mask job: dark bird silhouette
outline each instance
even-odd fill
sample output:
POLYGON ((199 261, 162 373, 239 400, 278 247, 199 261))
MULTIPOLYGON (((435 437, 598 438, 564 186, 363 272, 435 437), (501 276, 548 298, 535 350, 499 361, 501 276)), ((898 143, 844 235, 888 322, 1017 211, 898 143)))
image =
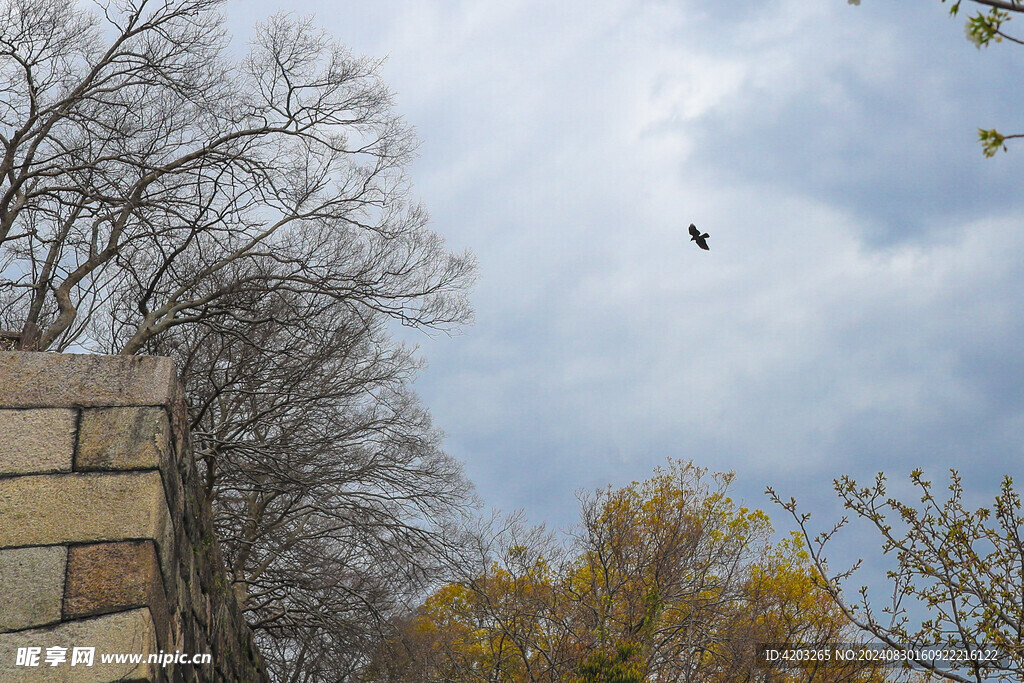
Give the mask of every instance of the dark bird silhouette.
POLYGON ((710 250, 706 240, 710 235, 707 233, 701 234, 694 224, 689 224, 689 232, 691 235, 691 241, 695 241, 700 248, 706 250, 710 250))

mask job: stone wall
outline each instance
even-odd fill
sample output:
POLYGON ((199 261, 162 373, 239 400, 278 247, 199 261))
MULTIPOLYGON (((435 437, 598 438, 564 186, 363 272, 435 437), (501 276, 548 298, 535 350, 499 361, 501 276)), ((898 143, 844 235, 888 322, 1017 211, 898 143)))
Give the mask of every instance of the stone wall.
POLYGON ((165 358, 80 355, 0 351, 0 681, 267 681, 261 662, 228 580, 207 509, 202 507, 197 471, 190 447, 186 410, 172 362, 165 358), (101 663, 102 655, 143 655, 142 662, 101 663), (74 662, 75 648, 94 648, 92 665, 74 662), (209 663, 183 663, 181 655, 211 655, 209 663), (151 654, 164 655, 159 662, 147 662, 151 654))

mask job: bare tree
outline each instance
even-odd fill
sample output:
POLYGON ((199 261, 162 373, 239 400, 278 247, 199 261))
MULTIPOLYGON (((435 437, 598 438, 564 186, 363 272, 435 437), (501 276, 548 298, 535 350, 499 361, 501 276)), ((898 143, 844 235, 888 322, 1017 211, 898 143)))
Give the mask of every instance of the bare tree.
POLYGON ((194 441, 209 504, 240 599, 273 674, 281 681, 349 681, 359 671, 394 610, 438 580, 443 558, 458 550, 454 529, 473 497, 459 465, 440 449, 440 434, 409 386, 420 364, 413 351, 391 340, 389 325, 397 322, 427 331, 449 331, 471 318, 465 293, 475 272, 471 254, 450 254, 409 195, 404 170, 416 146, 410 130, 392 110, 391 95, 377 76, 378 62, 354 58, 307 21, 280 15, 259 26, 244 59, 231 60, 215 0, 111 0, 90 8, 60 0, 0 0, 0 327, 15 330, 21 350, 85 349, 170 355, 178 362, 190 405, 194 441))
POLYGON ((192 433, 216 527, 248 618, 271 668, 280 680, 327 681, 348 679, 344 672, 358 672, 394 610, 414 599, 442 576, 443 558, 452 552, 462 515, 473 500, 460 466, 439 448, 440 435, 408 386, 420 365, 411 350, 388 340, 384 315, 357 316, 337 301, 282 289, 231 297, 231 314, 205 324, 178 327, 150 343, 149 348, 178 360, 192 406, 192 433), (316 316, 332 323, 326 329, 301 324, 316 316))
POLYGON ((60 0, 7 0, 0 5, 0 283, 0 325, 20 331, 22 350, 60 348, 94 342, 93 324, 113 332, 122 353, 136 353, 150 339, 171 328, 225 314, 227 295, 282 286, 335 298, 355 309, 375 310, 415 326, 442 328, 466 321, 470 312, 462 293, 473 270, 470 256, 447 254, 439 238, 427 229, 425 212, 409 203, 403 169, 414 149, 413 135, 392 110, 390 94, 377 77, 377 63, 353 58, 306 22, 279 15, 258 28, 248 55, 236 64, 227 58, 216 0, 122 0, 101 4, 92 12, 60 0))

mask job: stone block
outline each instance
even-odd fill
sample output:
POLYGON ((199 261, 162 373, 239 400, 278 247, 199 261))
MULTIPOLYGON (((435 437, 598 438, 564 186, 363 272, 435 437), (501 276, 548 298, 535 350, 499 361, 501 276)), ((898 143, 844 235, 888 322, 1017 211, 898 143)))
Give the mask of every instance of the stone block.
POLYGON ((0 397, 0 408, 67 407, 102 407, 136 405, 167 405, 176 397, 178 388, 173 360, 161 357, 89 355, 0 351, 0 386, 5 387, 0 397))
POLYGON ((67 580, 64 594, 63 613, 65 619, 92 616, 145 606, 149 606, 156 628, 161 647, 168 650, 170 619, 156 547, 152 541, 124 541, 74 546, 68 549, 67 580))
POLYGON ((201 681, 224 680, 267 681, 224 566, 191 452, 188 415, 170 359, 0 352, 0 521, 0 590, 0 622, 9 628, 0 634, 0 681, 201 681), (166 667, 133 664, 99 667, 99 654, 130 653, 147 656, 160 650, 223 654, 215 665, 166 667), (15 663, 18 646, 45 648, 96 647, 96 666, 18 667, 15 663), (25 581, 38 589, 38 596, 24 594, 25 581), (12 594, 21 604, 3 603, 12 594), (16 463, 6 473, 3 462, 16 463))
POLYGON ((61 596, 64 590, 65 570, 67 548, 62 545, 24 548, 11 548, 0 550, 0 631, 17 630, 59 622, 61 618, 61 596))
POLYGON ((33 475, 0 479, 0 547, 67 544, 117 540, 150 538, 168 544, 172 533, 159 471, 137 472, 33 475))
POLYGON ((77 683, 108 683, 112 681, 156 681, 164 672, 159 671, 159 665, 145 663, 148 656, 159 652, 154 626, 149 610, 142 608, 83 620, 69 621, 49 629, 33 629, 9 633, 0 633, 0 683, 25 683, 46 682, 77 683), (38 666, 17 666, 17 648, 38 647, 42 648, 38 666), (143 654, 142 663, 101 663, 101 654, 143 654), (95 648, 92 667, 81 664, 71 665, 74 647, 95 648), (47 648, 65 648, 66 661, 53 666, 45 663, 47 648))
POLYGON ((75 441, 76 410, 65 409, 0 410, 0 474, 21 474, 71 471, 75 441))
POLYGON ((166 463, 169 456, 169 429, 166 411, 158 407, 117 407, 83 409, 79 431, 78 451, 75 461, 75 471, 110 470, 155 469, 166 463))

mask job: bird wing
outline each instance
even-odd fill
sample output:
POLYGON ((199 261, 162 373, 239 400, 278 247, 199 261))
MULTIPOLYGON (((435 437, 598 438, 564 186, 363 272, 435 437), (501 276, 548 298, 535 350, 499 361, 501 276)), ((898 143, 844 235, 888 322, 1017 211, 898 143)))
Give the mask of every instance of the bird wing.
POLYGON ((710 250, 705 238, 709 236, 707 234, 701 235, 696 237, 695 241, 699 247, 705 250, 710 250))
POLYGON ((694 224, 690 224, 689 228, 689 232, 693 237, 698 238, 700 237, 700 232, 696 227, 694 224))

